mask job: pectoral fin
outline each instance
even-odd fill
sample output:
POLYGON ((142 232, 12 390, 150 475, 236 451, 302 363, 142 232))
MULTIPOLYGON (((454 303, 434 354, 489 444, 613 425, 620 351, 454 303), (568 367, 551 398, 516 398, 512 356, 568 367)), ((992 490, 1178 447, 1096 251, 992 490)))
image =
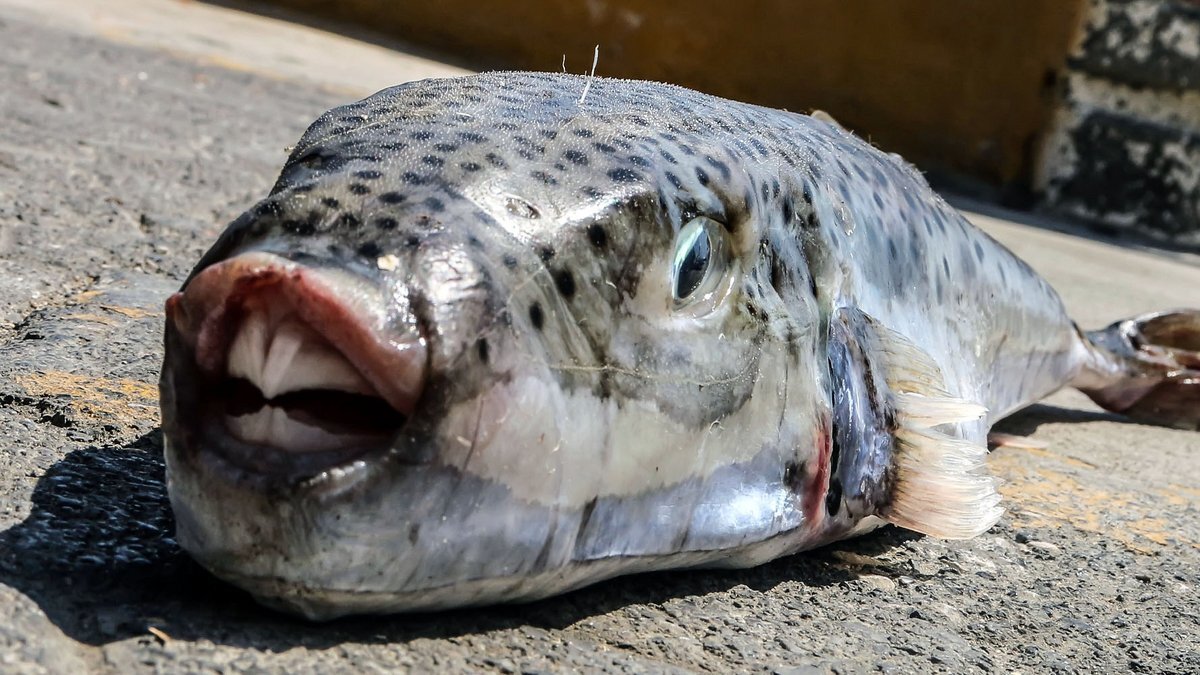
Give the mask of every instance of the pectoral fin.
POLYGON ((858 310, 842 309, 835 314, 830 325, 829 351, 833 393, 833 424, 839 459, 830 481, 836 481, 851 515, 875 515, 901 527, 944 538, 969 538, 988 530, 1002 516, 997 480, 985 472, 986 447, 960 438, 955 424, 977 420, 987 412, 983 406, 948 393, 942 371, 930 356, 911 341, 858 310))

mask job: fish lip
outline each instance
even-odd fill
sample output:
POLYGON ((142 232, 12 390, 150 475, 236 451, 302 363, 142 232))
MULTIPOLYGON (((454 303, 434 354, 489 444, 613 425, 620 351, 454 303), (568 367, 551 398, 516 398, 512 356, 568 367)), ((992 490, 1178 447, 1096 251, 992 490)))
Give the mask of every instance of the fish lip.
MULTIPOLYGON (((342 346, 338 349, 390 405, 406 416, 403 424, 390 432, 377 434, 377 441, 359 442, 327 450, 295 452, 282 448, 243 441, 235 437, 226 426, 221 400, 210 393, 228 376, 224 374, 228 349, 238 325, 236 312, 227 312, 229 299, 220 299, 218 310, 197 313, 185 300, 186 287, 167 301, 166 352, 160 385, 163 402, 163 426, 172 450, 189 462, 199 462, 202 466, 192 468, 228 484, 269 492, 305 490, 320 498, 323 493, 339 492, 375 473, 369 469, 383 463, 399 436, 404 433, 420 407, 429 370, 427 323, 412 306, 411 328, 418 336, 422 388, 414 396, 393 388, 386 396, 377 383, 387 371, 386 361, 371 353, 349 353, 342 346), (211 356, 207 363, 202 354, 211 356)), ((237 257, 250 257, 248 273, 236 283, 276 283, 280 277, 303 277, 303 266, 275 255, 254 253, 237 257), (266 271, 254 270, 255 264, 266 271)), ((332 341, 341 337, 362 341, 387 339, 357 317, 332 332, 314 325, 314 329, 332 341)), ((333 289, 307 281, 320 292, 333 293, 333 289)))
MULTIPOLYGON (((278 295, 279 301, 289 303, 297 316, 339 350, 385 401, 402 414, 411 415, 427 380, 430 364, 426 322, 415 315, 417 303, 407 302, 409 336, 390 336, 381 324, 387 320, 363 307, 366 302, 351 286, 364 282, 362 277, 346 272, 345 278, 355 278, 353 283, 326 277, 315 269, 271 253, 252 252, 238 255, 211 266, 194 276, 183 290, 167 300, 166 311, 168 322, 179 331, 187 348, 194 354, 201 372, 209 378, 223 378, 230 345, 235 337, 249 295, 257 289, 271 287, 278 295), (388 377, 398 369, 420 372, 417 378, 388 377), (351 288, 340 294, 346 299, 339 299, 339 285, 351 288)), ((377 297, 381 306, 391 298, 377 297)))

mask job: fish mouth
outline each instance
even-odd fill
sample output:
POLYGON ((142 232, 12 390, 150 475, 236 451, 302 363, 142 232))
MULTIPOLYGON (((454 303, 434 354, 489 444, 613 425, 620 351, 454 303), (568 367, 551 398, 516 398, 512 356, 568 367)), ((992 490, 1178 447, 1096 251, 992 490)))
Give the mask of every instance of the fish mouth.
POLYGON ((168 328, 182 343, 186 368, 172 377, 176 419, 202 452, 206 450, 240 471, 295 482, 387 449, 412 415, 425 385, 428 355, 421 328, 409 309, 404 293, 389 292, 377 282, 340 268, 307 266, 269 253, 245 253, 204 269, 167 303, 168 328))

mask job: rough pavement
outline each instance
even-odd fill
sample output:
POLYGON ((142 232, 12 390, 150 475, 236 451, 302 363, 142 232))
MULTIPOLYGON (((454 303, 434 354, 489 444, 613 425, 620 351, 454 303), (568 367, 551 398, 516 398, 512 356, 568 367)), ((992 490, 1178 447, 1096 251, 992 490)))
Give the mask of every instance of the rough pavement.
MULTIPOLYGON (((620 671, 926 672, 1078 670, 1200 672, 1200 510, 1200 434, 1139 426, 1098 410, 1077 393, 1065 392, 1004 422, 1002 429, 1046 441, 1045 449, 1001 448, 990 461, 1004 479, 1009 513, 992 532, 970 542, 944 542, 892 529, 747 571, 662 573, 622 579, 537 604, 404 617, 355 619, 316 626, 275 614, 209 577, 177 550, 164 491, 156 402, 163 301, 227 221, 269 189, 289 145, 323 109, 366 93, 382 74, 399 81, 444 67, 365 50, 363 72, 309 68, 304 60, 344 52, 334 38, 195 3, 112 1, 104 12, 71 0, 0 0, 0 315, 0 672, 158 671, 295 672, 426 670, 526 672, 578 669, 620 671)), ((979 215, 978 221, 1050 278, 1085 328, 1149 309, 1200 304, 1200 266, 1194 257, 1143 252, 979 215)))

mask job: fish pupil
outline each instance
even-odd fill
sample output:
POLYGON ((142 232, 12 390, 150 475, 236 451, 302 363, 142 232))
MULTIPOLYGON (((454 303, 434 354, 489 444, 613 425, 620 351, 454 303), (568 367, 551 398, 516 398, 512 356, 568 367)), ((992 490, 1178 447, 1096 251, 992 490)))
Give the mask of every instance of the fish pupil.
POLYGON ((701 229, 694 238, 688 251, 677 267, 675 295, 677 299, 687 298, 699 288, 705 277, 711 258, 711 243, 707 232, 701 229))

